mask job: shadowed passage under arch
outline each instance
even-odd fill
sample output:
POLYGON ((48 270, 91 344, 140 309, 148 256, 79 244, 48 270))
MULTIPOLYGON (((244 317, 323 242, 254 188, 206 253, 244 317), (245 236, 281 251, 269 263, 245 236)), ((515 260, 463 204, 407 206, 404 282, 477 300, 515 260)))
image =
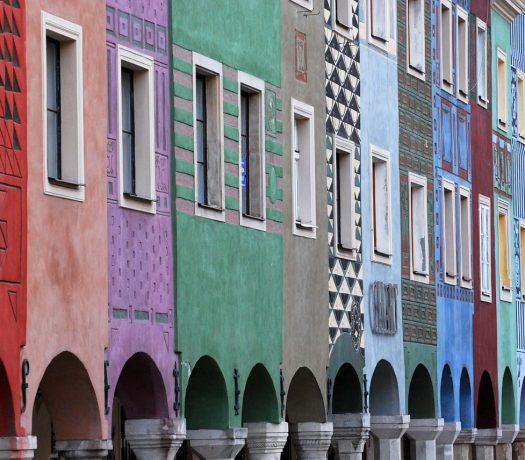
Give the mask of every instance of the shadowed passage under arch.
POLYGON ((477 428, 493 428, 497 426, 495 402, 493 387, 490 376, 487 371, 484 371, 480 380, 478 395, 478 400, 476 422, 477 428))
POLYGON ((454 394, 453 381, 450 368, 448 364, 446 364, 443 369, 442 373, 440 389, 440 397, 441 417, 447 422, 451 422, 455 420, 455 411, 454 394))
POLYGON ((468 372, 466 368, 463 367, 460 380, 460 420, 462 429, 472 428, 472 397, 470 380, 468 372))
POLYGON ((510 369, 506 366, 504 373, 502 384, 502 404, 501 408, 502 412, 501 414, 502 424, 516 424, 515 409, 515 402, 513 381, 510 369))
POLYGON ((14 409, 12 401, 12 394, 6 370, 1 360, 0 362, 0 437, 5 436, 11 436, 15 435, 15 427, 14 422, 15 418, 14 413, 14 409))
POLYGON ((434 390, 430 375, 427 369, 423 364, 419 364, 414 371, 409 387, 408 400, 408 408, 410 417, 416 419, 420 419, 435 418, 434 390))
POLYGON ((362 402, 362 393, 359 378, 353 366, 348 363, 344 363, 340 368, 336 375, 333 387, 332 414, 355 413, 361 413, 363 405, 362 402))
POLYGON ((377 364, 373 374, 370 386, 370 415, 398 415, 400 411, 398 384, 395 373, 390 363, 385 360, 381 360, 377 364))
POLYGON ((313 373, 307 367, 301 367, 296 372, 289 385, 286 407, 287 414, 287 418, 290 423, 309 422, 326 422, 326 414, 322 394, 313 373))
POLYGON ((267 370, 263 365, 259 363, 252 368, 247 380, 243 397, 242 410, 242 423, 262 422, 279 423, 279 404, 274 386, 271 378, 267 370))

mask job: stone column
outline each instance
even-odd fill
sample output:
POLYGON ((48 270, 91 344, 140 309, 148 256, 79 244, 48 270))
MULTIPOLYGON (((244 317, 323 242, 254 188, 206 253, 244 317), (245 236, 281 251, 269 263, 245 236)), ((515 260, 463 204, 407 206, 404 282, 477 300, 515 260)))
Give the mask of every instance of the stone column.
POLYGON ((476 438, 474 442, 475 446, 475 450, 476 460, 494 460, 495 456, 495 447, 501 437, 501 429, 495 428, 490 429, 478 429, 477 432, 476 438))
POLYGON ((374 436, 374 458, 378 460, 399 460, 401 457, 401 446, 400 439, 409 427, 410 415, 396 415, 394 416, 371 416, 371 431, 374 436))
POLYGON ((461 431, 461 423, 456 421, 457 422, 447 422, 443 424, 443 429, 436 440, 436 460, 454 460, 454 449, 453 445, 461 431))
POLYGON ((516 460, 525 460, 525 427, 521 427, 521 428, 516 437, 513 444, 513 458, 516 460))
POLYGON ((333 426, 331 422, 322 423, 314 422, 302 422, 289 425, 293 444, 296 450, 298 459, 301 460, 325 460, 329 449, 333 431, 333 426))
POLYGON ((186 428, 185 419, 178 419, 167 418, 163 419, 147 419, 125 420, 125 436, 134 453, 138 460, 172 460, 177 452, 186 436, 186 428))
POLYGON ((258 423, 247 423, 243 425, 248 431, 246 442, 250 459, 255 460, 279 460, 287 440, 288 434, 288 424, 284 422, 278 424, 274 424, 263 422, 258 423))
POLYGON ((472 453, 472 444, 474 443, 477 433, 477 428, 471 428, 469 429, 462 429, 459 434, 454 445, 454 460, 471 460, 473 456, 472 453))
POLYGON ((106 459, 109 452, 112 448, 112 440, 68 440, 66 441, 57 441, 55 446, 58 454, 58 458, 62 460, 76 459, 91 460, 99 460, 106 459))
POLYGON ((413 453, 412 457, 418 460, 436 460, 436 439, 443 430, 444 420, 440 418, 438 419, 411 419, 409 427, 405 434, 414 442, 411 446, 411 450, 413 453))
POLYGON ((370 414, 355 414, 347 413, 345 414, 333 414, 333 434, 332 443, 335 448, 338 460, 361 460, 365 444, 369 437, 370 427, 370 414))
POLYGON ((226 430, 188 430, 187 435, 191 448, 204 459, 223 460, 227 460, 234 459, 237 454, 241 451, 244 446, 248 432, 247 428, 231 428, 226 430))
POLYGON ((511 424, 505 424, 501 426, 501 436, 496 447, 496 460, 512 460, 512 444, 517 435, 519 431, 519 425, 511 424))
POLYGON ((35 450, 37 446, 37 438, 34 436, 26 436, 24 437, 0 437, 0 459, 29 459, 33 458, 35 450))

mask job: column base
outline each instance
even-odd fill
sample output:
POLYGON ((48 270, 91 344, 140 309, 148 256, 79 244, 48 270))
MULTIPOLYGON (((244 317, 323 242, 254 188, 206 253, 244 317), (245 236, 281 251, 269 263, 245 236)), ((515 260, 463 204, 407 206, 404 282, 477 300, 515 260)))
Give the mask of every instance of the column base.
POLYGON ((460 433, 461 429, 461 422, 447 422, 443 424, 443 429, 436 439, 436 460, 453 460, 454 456, 454 449, 453 445, 460 433))
POLYGON ((112 440, 69 440, 65 441, 56 441, 56 450, 60 459, 72 459, 97 460, 106 459, 108 453, 112 448, 112 440))
POLYGON ((444 420, 440 418, 441 419, 411 419, 406 435, 414 442, 411 448, 413 456, 418 459, 435 460, 436 458, 436 439, 443 430, 444 420))
POLYGON ((374 436, 374 458, 380 460, 399 460, 401 457, 401 446, 400 439, 409 427, 410 419, 410 415, 398 415, 394 416, 371 416, 371 431, 374 436))
POLYGON ((322 423, 316 422, 302 422, 290 425, 290 433, 292 437, 292 441, 296 449, 299 460, 308 459, 326 459, 327 452, 331 441, 333 430, 333 426, 331 422, 322 423))
POLYGON ((513 446, 513 458, 517 460, 525 460, 525 427, 521 426, 519 431, 514 441, 513 446))
POLYGON ((519 431, 519 425, 511 424, 505 424, 501 426, 501 436, 496 447, 495 451, 496 460, 512 460, 512 443, 516 437, 519 431))
POLYGON ((364 446, 369 437, 370 429, 370 414, 355 414, 348 413, 344 414, 333 414, 333 432, 332 443, 340 460, 361 460, 364 449, 364 446))
POLYGON ((474 442, 477 435, 477 428, 471 428, 469 429, 462 429, 459 434, 456 440, 454 447, 454 460, 471 460, 473 456, 472 453, 472 445, 474 442))
POLYGON ((226 430, 188 430, 187 435, 191 448, 199 455, 205 459, 224 460, 234 459, 237 454, 241 451, 245 443, 249 431, 245 428, 231 428, 226 430))
POLYGON ((37 438, 34 436, 25 436, 23 437, 0 437, 0 459, 29 459, 33 458, 35 450, 37 446, 37 438))
POLYGON ((478 429, 475 441, 475 446, 476 460, 494 460, 495 454, 495 450, 494 448, 497 444, 502 435, 501 429, 497 428, 491 429, 478 429))
POLYGON ((186 426, 185 419, 176 419, 167 418, 163 419, 146 419, 126 420, 125 425, 126 438, 138 460, 172 460, 177 452, 186 436, 186 426))
POLYGON ((288 424, 284 422, 278 424, 274 424, 263 422, 257 423, 245 423, 244 426, 248 431, 246 443, 248 450, 250 459, 257 460, 279 460, 287 440, 288 434, 288 424))

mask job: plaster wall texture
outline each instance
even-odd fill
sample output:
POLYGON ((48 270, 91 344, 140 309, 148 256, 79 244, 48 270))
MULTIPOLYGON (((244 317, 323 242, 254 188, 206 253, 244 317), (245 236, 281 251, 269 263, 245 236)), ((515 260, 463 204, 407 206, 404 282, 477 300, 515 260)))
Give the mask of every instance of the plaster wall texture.
POLYGON ((107 148, 109 275, 108 280, 109 292, 110 344, 107 354, 109 362, 109 401, 110 413, 117 383, 124 365, 135 353, 144 352, 154 361, 162 376, 166 394, 155 395, 159 401, 167 401, 170 415, 173 411, 174 383, 172 374, 175 361, 174 349, 173 282, 172 244, 170 198, 170 147, 169 66, 168 4, 167 0, 144 0, 132 2, 121 0, 107 0, 106 5, 106 55, 108 102, 107 148), (132 49, 154 59, 154 108, 155 184, 157 203, 155 215, 119 207, 118 152, 119 146, 118 123, 117 50, 119 46, 132 49))
MULTIPOLYGON (((283 102, 285 116, 283 126, 284 178, 292 178, 292 121, 291 102, 292 98, 314 107, 315 190, 316 234, 315 239, 293 235, 294 221, 293 217, 292 180, 285 182, 285 197, 283 218, 284 234, 284 315, 283 338, 283 373, 287 387, 298 368, 305 366, 313 373, 324 399, 326 395, 326 369, 328 365, 328 296, 326 280, 328 271, 327 248, 327 221, 325 137, 325 113, 324 26, 323 15, 307 15, 299 13, 302 9, 289 0, 282 0, 281 30, 282 40, 282 90, 286 97, 283 102), (306 37, 307 82, 296 81, 295 35, 296 31, 304 33, 306 37)), ((323 11, 322 0, 314 0, 313 11, 323 11)))
MULTIPOLYGON (((216 362, 225 381, 228 413, 226 426, 215 426, 219 423, 211 412, 198 422, 218 428, 237 427, 242 425, 243 395, 250 372, 257 363, 263 364, 270 376, 277 402, 279 389, 279 371, 282 358, 282 288, 283 266, 282 215, 282 101, 280 93, 280 6, 277 0, 267 2, 222 0, 214 2, 177 0, 171 4, 171 31, 173 59, 174 129, 175 161, 171 164, 176 183, 173 193, 177 210, 173 217, 173 229, 176 281, 175 295, 177 336, 175 349, 180 353, 183 396, 191 373, 199 359, 206 355, 216 362), (222 66, 224 148, 225 222, 195 216, 195 183, 193 143, 193 51, 219 62, 222 66), (266 121, 265 141, 266 201, 266 232, 240 226, 239 197, 240 170, 239 163, 239 71, 264 80, 266 95, 264 102, 266 121), (234 368, 239 371, 239 414, 234 410, 235 398, 234 368), (207 15, 200 14, 205 7, 207 15)), ((277 410, 270 421, 279 422, 277 410)))
POLYGON ((32 267, 28 275, 28 306, 27 343, 22 356, 30 361, 31 371, 28 378, 28 406, 21 419, 27 432, 31 432, 33 407, 36 393, 47 366, 55 356, 66 350, 74 354, 82 364, 95 392, 100 420, 95 421, 99 431, 96 435, 101 439, 106 431, 106 422, 103 418, 103 373, 104 349, 108 344, 107 313, 107 236, 105 162, 105 122, 107 117, 104 32, 104 2, 100 0, 85 2, 80 10, 77 1, 33 0, 26 16, 28 67, 28 107, 32 107, 28 115, 28 150, 30 154, 28 173, 28 265, 32 267), (43 194, 44 162, 42 120, 42 40, 41 11, 45 11, 82 26, 83 41, 82 58, 84 65, 83 89, 85 201, 79 202, 43 194))

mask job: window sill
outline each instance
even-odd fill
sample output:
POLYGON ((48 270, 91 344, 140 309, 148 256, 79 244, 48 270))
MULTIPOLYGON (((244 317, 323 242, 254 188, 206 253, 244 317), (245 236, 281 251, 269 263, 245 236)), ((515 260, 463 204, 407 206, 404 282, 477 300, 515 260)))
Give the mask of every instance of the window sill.
POLYGON ((264 217, 253 216, 246 214, 240 213, 240 224, 245 227, 261 231, 266 231, 266 221, 264 217))
POLYGON ((357 255, 358 253, 357 248, 345 248, 340 244, 336 244, 335 247, 335 255, 340 258, 342 258, 348 260, 354 261, 357 259, 357 255))
POLYGON ((391 266, 392 264, 392 254, 386 254, 378 252, 374 250, 372 256, 372 262, 379 263, 391 266))
POLYGON ((335 19, 335 13, 331 13, 333 18, 332 30, 340 35, 346 39, 351 40, 352 40, 352 34, 351 36, 352 27, 347 28, 341 25, 339 25, 335 19))
POLYGON ((126 193, 122 193, 119 198, 119 204, 121 207, 140 212, 151 214, 156 214, 156 209, 157 201, 149 199, 126 193))
POLYGON ((195 215, 197 216, 219 221, 224 222, 225 220, 225 212, 224 208, 209 205, 202 203, 195 202, 195 215))
POLYGON ((152 203, 157 201, 155 200, 137 195, 125 192, 123 195, 124 195, 125 199, 130 200, 136 201, 138 202, 151 204, 152 203))
POLYGON ((51 178, 46 177, 44 181, 44 194, 48 195, 81 202, 85 201, 85 184, 76 184, 51 178))
POLYGON ((461 101, 466 104, 470 103, 469 102, 468 94, 463 92, 464 91, 458 90, 457 98, 461 101))
POLYGON ((442 81, 441 88, 448 93, 452 95, 453 95, 453 87, 452 83, 447 80, 443 79, 442 81))
POLYGON ((480 297, 480 301, 486 303, 491 303, 492 301, 492 295, 490 294, 484 294, 482 293, 480 297))
POLYGON ((525 134, 519 134, 519 135, 517 139, 520 143, 525 144, 525 134))
POLYGON ((316 234, 317 226, 314 224, 304 224, 300 222, 294 221, 293 226, 293 234, 303 237, 312 239, 316 239, 316 234))
POLYGON ((413 66, 409 64, 407 66, 407 73, 412 76, 422 81, 426 81, 426 75, 424 70, 420 70, 413 66))
POLYGON ((489 100, 482 96, 480 96, 478 95, 477 101, 479 105, 485 108, 487 108, 489 103, 489 100))
POLYGON ((500 119, 498 119, 498 128, 503 131, 506 132, 508 131, 507 122, 500 119))
POLYGON ((500 288, 500 300, 503 301, 508 302, 512 302, 512 288, 508 286, 501 285, 500 288))
POLYGON ((430 278, 429 273, 421 273, 413 271, 411 271, 410 278, 413 281, 420 282, 424 284, 429 284, 430 280, 430 278))
POLYGON ((457 275, 450 275, 446 274, 445 277, 444 282, 447 284, 457 286, 458 284, 457 279, 457 275))

